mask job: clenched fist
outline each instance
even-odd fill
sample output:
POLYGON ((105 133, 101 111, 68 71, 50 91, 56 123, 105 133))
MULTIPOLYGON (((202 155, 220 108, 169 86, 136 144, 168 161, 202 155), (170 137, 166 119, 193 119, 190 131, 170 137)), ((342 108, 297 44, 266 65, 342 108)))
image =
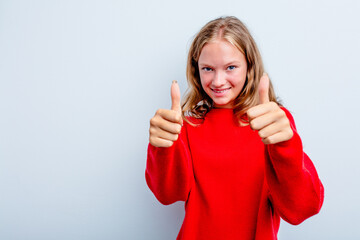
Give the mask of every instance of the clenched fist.
POLYGON ((181 102, 180 90, 178 85, 176 81, 173 81, 171 88, 171 95, 172 105, 170 110, 166 109, 158 109, 155 114, 150 120, 149 138, 150 144, 156 147, 169 147, 173 145, 173 144, 178 138, 183 123, 181 105, 180 100, 181 102))
POLYGON ((284 111, 274 102, 269 101, 269 78, 265 73, 260 80, 258 89, 259 89, 260 104, 249 109, 247 112, 251 128, 258 131, 259 136, 261 137, 264 144, 273 144, 285 141, 291 139, 293 135, 293 131, 290 126, 290 123, 284 111))

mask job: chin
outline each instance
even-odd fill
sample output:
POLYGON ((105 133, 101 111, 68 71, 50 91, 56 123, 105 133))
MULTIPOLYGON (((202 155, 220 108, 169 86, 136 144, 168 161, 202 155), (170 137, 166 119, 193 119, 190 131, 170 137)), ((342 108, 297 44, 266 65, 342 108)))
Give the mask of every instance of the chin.
POLYGON ((228 103, 218 103, 214 102, 214 107, 217 108, 233 108, 233 107, 230 103, 226 102, 228 103))

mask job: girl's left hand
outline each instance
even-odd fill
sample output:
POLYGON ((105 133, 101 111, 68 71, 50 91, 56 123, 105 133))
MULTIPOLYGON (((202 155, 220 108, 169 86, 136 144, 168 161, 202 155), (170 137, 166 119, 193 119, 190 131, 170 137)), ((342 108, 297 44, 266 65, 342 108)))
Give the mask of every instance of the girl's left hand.
POLYGON ((261 77, 258 89, 259 89, 260 104, 256 106, 249 109, 247 113, 249 119, 250 127, 254 130, 258 130, 258 133, 262 140, 264 144, 273 144, 285 141, 291 139, 293 135, 293 131, 290 126, 290 123, 285 113, 279 106, 277 103, 269 101, 269 83, 270 81, 268 76, 265 74, 261 77))

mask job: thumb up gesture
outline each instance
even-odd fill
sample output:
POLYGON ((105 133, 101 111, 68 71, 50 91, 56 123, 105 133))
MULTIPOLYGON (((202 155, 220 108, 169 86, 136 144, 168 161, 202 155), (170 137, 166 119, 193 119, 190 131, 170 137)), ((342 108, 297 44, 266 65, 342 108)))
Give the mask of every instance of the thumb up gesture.
POLYGON ((249 109, 247 113, 249 119, 250 127, 254 130, 258 130, 258 133, 262 140, 264 144, 273 144, 285 141, 291 139, 293 135, 293 132, 290 126, 290 123, 285 113, 276 103, 269 100, 269 89, 270 81, 268 76, 265 73, 261 78, 258 88, 258 92, 260 101, 260 104, 249 109))
POLYGON ((150 120, 149 138, 150 144, 156 147, 169 147, 173 145, 173 142, 177 140, 183 123, 182 116, 182 111, 180 101, 181 101, 180 90, 178 85, 176 81, 173 81, 171 88, 171 98, 172 104, 170 110, 166 109, 158 109, 155 114, 150 120))

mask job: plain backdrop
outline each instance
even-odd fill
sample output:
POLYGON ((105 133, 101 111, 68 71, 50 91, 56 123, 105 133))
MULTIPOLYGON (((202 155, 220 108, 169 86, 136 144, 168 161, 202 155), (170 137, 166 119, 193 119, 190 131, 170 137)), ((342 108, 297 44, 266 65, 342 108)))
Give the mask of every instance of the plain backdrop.
POLYGON ((294 227, 282 221, 278 239, 360 239, 359 223, 360 215, 359 106, 360 4, 358 0, 248 1, 233 0, 201 1, 188 0, 176 1, 155 0, 149 1, 82 1, 74 0, 34 1, 0 0, 0 240, 40 240, 145 239, 164 240, 176 238, 184 216, 184 203, 178 202, 169 206, 160 205, 147 187, 144 176, 148 138, 149 120, 158 108, 170 108, 170 82, 175 79, 179 81, 182 94, 186 91, 185 67, 187 52, 193 36, 208 21, 223 15, 233 15, 241 19, 248 26, 261 51, 266 68, 283 103, 293 114, 306 151, 313 161, 325 188, 325 200, 321 213, 294 227))

